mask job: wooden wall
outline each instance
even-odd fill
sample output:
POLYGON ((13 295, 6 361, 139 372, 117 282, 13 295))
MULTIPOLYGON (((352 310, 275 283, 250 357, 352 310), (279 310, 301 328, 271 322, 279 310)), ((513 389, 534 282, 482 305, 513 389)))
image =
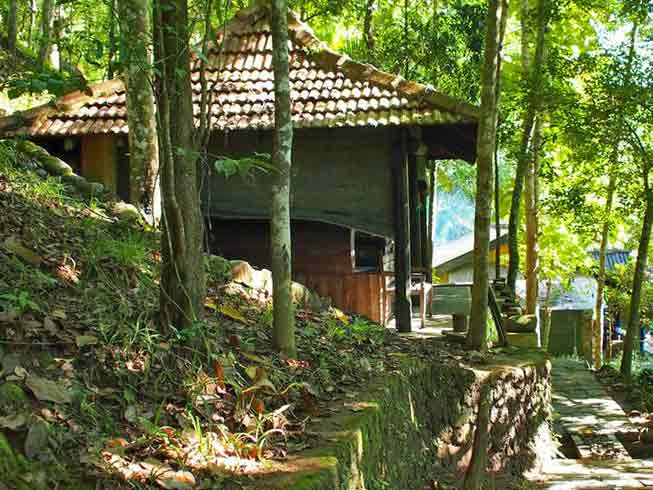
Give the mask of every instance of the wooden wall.
MULTIPOLYGON (((325 223, 297 220, 292 223, 292 263, 294 280, 316 291, 322 296, 331 298, 333 305, 345 311, 367 317, 380 323, 384 317, 382 313, 382 278, 378 272, 356 272, 353 267, 352 229, 325 223)), ((258 268, 269 268, 269 248, 270 242, 268 221, 258 220, 229 220, 212 218, 207 223, 210 251, 232 260, 244 260, 258 268)))
POLYGON ((108 191, 116 193, 118 188, 117 155, 119 150, 118 145, 118 136, 114 135, 89 135, 82 138, 81 149, 81 175, 89 180, 102 183, 108 191))
POLYGON ((377 272, 360 272, 341 275, 318 273, 299 273, 294 274, 295 280, 315 291, 322 296, 331 298, 333 305, 344 311, 366 317, 376 322, 383 323, 387 316, 387 312, 383 314, 383 287, 381 274, 377 272))
MULTIPOLYGON (((326 128, 322 129, 297 129, 294 135, 291 207, 291 216, 296 219, 312 220, 333 223, 389 237, 394 235, 393 189, 391 167, 392 147, 397 137, 397 128, 326 128)), ((226 178, 205 165, 202 186, 202 200, 205 214, 219 217, 252 219, 269 217, 269 201, 270 177, 261 173, 251 178, 243 178, 237 175, 226 178)), ((215 133, 210 144, 210 152, 214 155, 236 158, 252 155, 256 152, 271 153, 272 146, 271 131, 239 131, 231 133, 215 133)))
MULTIPOLYGON (((294 273, 308 273, 345 274, 352 272, 351 239, 351 229, 325 223, 293 220, 291 225, 292 241, 292 265, 294 273)), ((270 238, 268 221, 258 220, 236 220, 210 219, 207 223, 210 251, 232 260, 245 260, 255 267, 262 268, 270 268, 270 238)))

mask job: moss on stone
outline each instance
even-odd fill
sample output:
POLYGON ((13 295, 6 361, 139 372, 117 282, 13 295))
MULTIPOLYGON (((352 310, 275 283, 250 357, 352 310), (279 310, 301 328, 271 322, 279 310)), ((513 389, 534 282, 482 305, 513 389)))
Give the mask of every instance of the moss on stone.
POLYGON ((526 468, 532 461, 518 453, 527 448, 537 426, 547 418, 548 391, 548 372, 545 359, 537 356, 516 356, 506 353, 492 365, 465 367, 428 364, 407 359, 398 374, 375 381, 354 401, 345 402, 341 412, 309 428, 318 436, 312 448, 304 452, 294 462, 295 468, 257 480, 256 489, 291 488, 301 490, 384 490, 388 488, 422 488, 432 484, 435 474, 462 472, 468 465, 473 441, 476 413, 481 387, 490 384, 496 407, 504 409, 493 411, 491 434, 490 461, 492 468, 526 468), (523 425, 523 431, 511 431, 513 418, 523 425))

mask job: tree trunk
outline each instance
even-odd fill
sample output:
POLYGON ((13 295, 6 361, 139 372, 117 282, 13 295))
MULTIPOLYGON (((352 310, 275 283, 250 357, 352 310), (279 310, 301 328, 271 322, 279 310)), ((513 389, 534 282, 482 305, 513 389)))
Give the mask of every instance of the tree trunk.
POLYGON ((124 44, 125 59, 124 60, 125 70, 123 75, 127 89, 127 113, 129 130, 130 168, 130 202, 139 207, 149 214, 152 210, 153 199, 155 194, 156 178, 158 171, 158 152, 154 98, 151 80, 152 75, 151 40, 150 9, 148 0, 118 0, 118 6, 122 40, 124 44))
POLYGON ((640 318, 640 309, 642 285, 646 268, 651 231, 653 223, 653 192, 646 185, 646 204, 638 250, 638 254, 635 267, 629 313, 629 318, 625 340, 624 340, 622 361, 620 369, 622 375, 630 377, 632 373, 632 361, 635 343, 639 340, 640 318))
POLYGON ((593 356, 595 369, 600 369, 602 366, 603 358, 602 354, 603 350, 603 333, 602 316, 603 296, 605 284, 606 254, 608 244, 610 225, 610 216, 613 202, 613 198, 616 185, 616 177, 615 172, 611 172, 609 177, 604 214, 604 220, 602 228, 599 252, 599 268, 597 276, 597 287, 593 326, 593 356))
POLYGON ((550 335, 551 323, 551 308, 549 304, 552 286, 551 280, 546 281, 546 291, 545 298, 542 310, 541 321, 541 341, 542 349, 546 352, 548 351, 549 339, 550 335))
POLYGON ((45 67, 50 55, 53 18, 54 4, 54 0, 42 0, 41 17, 41 27, 38 60, 38 67, 41 71, 45 67))
POLYGON ((364 19, 363 33, 368 57, 371 57, 373 53, 375 45, 375 42, 373 30, 373 19, 375 7, 375 0, 366 0, 366 9, 364 19))
POLYGON ((164 331, 171 325, 178 329, 186 328, 202 317, 205 293, 204 270, 202 247, 202 228, 197 181, 195 152, 192 144, 193 124, 193 110, 191 94, 187 0, 157 0, 155 4, 156 20, 155 26, 157 78, 157 99, 160 159, 163 215, 162 220, 162 262, 160 286, 160 316, 161 326, 164 331), (174 118, 170 117, 174 108, 174 118))
POLYGON ((18 15, 18 4, 17 0, 10 0, 9 5, 7 20, 7 36, 8 42, 7 46, 8 50, 12 56, 16 56, 17 37, 18 15))
POLYGON ((487 379, 481 390, 475 431, 473 445, 471 461, 464 480, 463 486, 463 490, 477 490, 481 488, 481 483, 486 470, 490 438, 491 423, 492 397, 491 379, 487 379))
POLYGON ((515 292, 515 285, 519 267, 518 235, 519 229, 521 199, 527 167, 532 160, 532 136, 536 118, 540 112, 542 97, 542 81, 544 73, 545 35, 548 18, 548 9, 546 0, 538 0, 537 13, 537 36, 534 59, 531 65, 529 51, 530 39, 528 21, 530 15, 528 0, 522 0, 522 71, 523 81, 528 93, 527 105, 522 124, 522 134, 519 151, 510 211, 508 235, 509 262, 507 278, 507 283, 511 291, 515 292))
POLYGON ((38 5, 37 0, 30 0, 30 9, 29 22, 28 33, 27 44, 30 49, 35 50, 35 44, 34 37, 36 29, 36 25, 38 13, 38 5))
POLYGON ((532 158, 526 168, 524 196, 525 200, 526 228, 526 253, 525 268, 526 290, 526 313, 532 315, 536 313, 538 296, 538 288, 539 284, 537 271, 538 259, 538 196, 536 192, 539 166, 541 135, 541 117, 538 117, 534 126, 532 158))
POLYGON ((114 72, 115 58, 117 49, 116 30, 116 20, 117 14, 116 0, 110 0, 107 5, 108 9, 109 25, 108 39, 109 43, 109 47, 107 71, 107 79, 112 80, 114 77, 114 72))
POLYGON ((493 160, 497 123, 497 66, 507 15, 507 0, 489 0, 485 37, 484 64, 481 76, 481 106, 478 131, 475 224, 474 234, 473 281, 470 326, 467 342, 470 349, 487 350, 487 326, 489 283, 489 251, 493 182, 493 160))
POLYGON ((273 135, 273 162, 277 172, 272 185, 270 230, 271 234, 271 260, 273 284, 273 347, 289 356, 296 356, 294 313, 292 298, 290 197, 293 129, 291 115, 289 70, 288 29, 288 0, 272 0, 271 27, 272 31, 275 104, 275 127, 273 135))

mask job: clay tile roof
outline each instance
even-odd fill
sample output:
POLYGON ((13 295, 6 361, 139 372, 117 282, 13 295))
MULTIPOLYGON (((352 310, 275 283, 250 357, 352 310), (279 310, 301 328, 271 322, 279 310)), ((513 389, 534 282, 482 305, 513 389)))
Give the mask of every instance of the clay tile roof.
MULTIPOLYGON (((297 127, 341 127, 403 125, 430 125, 478 121, 478 111, 476 107, 435 91, 433 87, 404 79, 397 75, 381 71, 370 65, 356 62, 330 49, 314 35, 311 29, 291 14, 289 18, 290 73, 293 121, 297 127)), ((226 26, 209 49, 205 68, 207 88, 210 92, 211 124, 217 130, 268 129, 274 125, 274 106, 271 33, 266 6, 258 6, 240 11, 226 26)), ((77 91, 63 97, 52 104, 0 119, 0 133, 10 134, 49 135, 127 133, 125 85, 119 79, 89 86, 84 93, 77 91)), ((196 123, 199 113, 201 87, 200 74, 202 62, 196 56, 192 62, 192 84, 196 123)))

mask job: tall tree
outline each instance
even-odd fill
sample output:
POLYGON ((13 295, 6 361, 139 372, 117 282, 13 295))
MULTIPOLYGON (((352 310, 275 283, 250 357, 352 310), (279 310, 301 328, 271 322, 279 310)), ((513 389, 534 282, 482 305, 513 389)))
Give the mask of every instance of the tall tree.
POLYGON ((273 284, 273 344, 276 349, 290 356, 296 355, 294 313, 292 298, 290 196, 293 130, 291 113, 288 36, 288 0, 272 0, 271 19, 273 54, 275 106, 275 126, 273 136, 273 163, 276 169, 271 190, 271 216, 270 220, 271 242, 271 260, 273 284))
POLYGON ((532 160, 528 163, 525 178, 524 196, 525 200, 526 229, 525 279, 526 283, 526 313, 531 315, 536 313, 538 297, 539 282, 537 270, 538 264, 538 203, 539 199, 538 184, 539 163, 541 152, 541 131, 542 119, 541 115, 536 119, 534 127, 532 160))
MULTIPOLYGON (((525 200, 526 228, 526 251, 525 268, 526 290, 526 314, 535 314, 537 306, 539 281, 537 272, 538 262, 538 204, 539 198, 538 191, 539 163, 541 155, 542 127, 543 122, 542 103, 538 101, 535 111, 535 119, 532 130, 533 131, 531 147, 526 164, 524 196, 525 200)), ((544 64, 545 58, 545 45, 547 21, 548 16, 547 11, 547 0, 538 0, 536 25, 537 25, 535 56, 534 62, 544 64)), ((543 95, 543 89, 542 76, 540 76, 532 96, 541 101, 543 95)), ((523 46, 522 57, 528 49, 528 46, 523 46)), ((530 68, 527 61, 524 67, 526 72, 530 68)))
POLYGON ((10 53, 15 56, 17 42, 18 22, 18 0, 10 0, 9 5, 8 14, 6 19, 7 39, 7 47, 10 53))
POLYGON ((124 73, 123 77, 127 87, 127 113, 129 129, 130 169, 130 201, 137 206, 142 206, 146 212, 151 212, 155 191, 158 168, 158 152, 152 74, 150 4, 148 0, 119 0, 118 5, 121 35, 124 46, 124 73))
POLYGON ((374 41, 373 23, 373 19, 375 7, 375 0, 366 0, 366 6, 364 18, 363 32, 364 40, 367 51, 367 55, 371 56, 374 51, 375 42, 374 41))
MULTIPOLYGON (((467 342, 471 349, 486 350, 489 284, 489 251, 493 182, 493 160, 496 141, 498 93, 496 87, 498 80, 497 66, 506 25, 508 4, 506 0, 489 0, 486 27, 484 55, 485 59, 481 76, 481 110, 478 130, 477 157, 476 199, 474 233, 473 280, 470 326, 467 342)), ((465 488, 478 488, 477 486, 469 487, 465 481, 465 488)))
MULTIPOLYGON (((647 91, 637 85, 633 86, 633 80, 634 60, 636 56, 636 48, 640 19, 636 19, 631 30, 630 43, 623 88, 626 97, 621 101, 624 107, 621 112, 620 126, 627 134, 626 140, 630 144, 636 159, 641 162, 641 174, 643 190, 643 196, 645 204, 633 281, 627 330, 624 342, 622 361, 620 368, 621 373, 625 376, 630 377, 632 373, 632 364, 635 342, 639 340, 641 292, 648 258, 651 230, 653 226, 653 192, 650 181, 650 172, 653 165, 653 158, 645 147, 638 133, 638 129, 633 127, 626 117, 627 108, 634 99, 635 106, 641 105, 650 106, 650 100, 648 103, 637 100, 639 94, 647 91)), ((651 119, 649 114, 647 121, 650 125, 651 119)))
POLYGON ((162 264, 160 286, 160 315, 161 327, 165 330, 171 325, 179 329, 185 328, 202 317, 205 293, 204 267, 202 249, 203 237, 196 169, 197 154, 193 146, 193 111, 190 68, 188 20, 188 6, 186 0, 155 0, 155 65, 157 69, 157 107, 159 143, 159 158, 161 169, 162 220, 162 264))
POLYGON ((653 162, 645 161, 642 170, 642 175, 644 187, 645 201, 645 208, 642 221, 641 234, 639 240, 638 253, 635 267, 629 313, 628 325, 626 335, 624 341, 622 361, 620 368, 620 373, 629 378, 632 373, 632 367, 633 353, 636 340, 639 340, 640 316, 640 309, 642 286, 645 279, 645 270, 647 263, 651 232, 653 225, 653 190, 650 185, 649 178, 650 170, 653 162))
POLYGON ((50 55, 52 39, 52 35, 53 17, 55 4, 54 0, 43 0, 40 15, 40 36, 38 58, 38 66, 41 71, 45 67, 50 55))
MULTIPOLYGON (((593 360, 595 369, 600 369, 602 365, 603 338, 602 317, 602 311, 606 274, 606 255, 608 244, 610 225, 610 221, 616 184, 616 171, 611 171, 609 175, 603 221, 600 240, 599 255, 599 268, 597 274, 597 286, 594 310, 593 326, 592 330, 593 334, 593 360)), ((614 161, 610 163, 614 166, 614 161)))
POLYGON ((526 89, 526 104, 522 124, 522 132, 519 150, 509 217, 508 238, 509 262, 507 277, 507 284, 514 293, 516 280, 519 269, 518 233, 519 227, 521 202, 525 176, 527 172, 527 166, 532 164, 533 152, 533 131, 536 119, 541 109, 544 68, 544 62, 545 34, 548 21, 547 4, 546 0, 538 0, 537 13, 537 38, 534 56, 531 64, 530 57, 530 27, 528 22, 530 15, 530 5, 529 0, 522 0, 522 71, 523 83, 526 89))

